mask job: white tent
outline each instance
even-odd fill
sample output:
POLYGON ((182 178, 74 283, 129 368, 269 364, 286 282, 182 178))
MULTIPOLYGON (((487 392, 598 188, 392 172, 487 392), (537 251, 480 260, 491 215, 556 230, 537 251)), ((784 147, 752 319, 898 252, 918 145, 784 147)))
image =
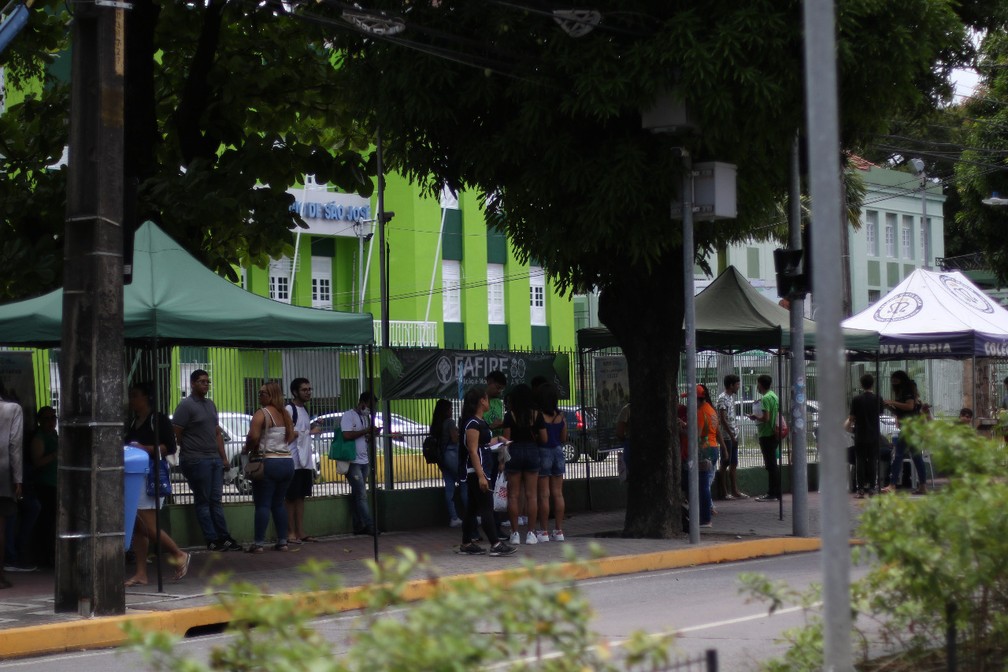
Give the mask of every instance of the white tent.
POLYGON ((959 272, 935 272, 918 269, 878 302, 843 322, 844 327, 872 331, 879 334, 879 355, 884 358, 1008 356, 1008 311, 987 296, 959 272))

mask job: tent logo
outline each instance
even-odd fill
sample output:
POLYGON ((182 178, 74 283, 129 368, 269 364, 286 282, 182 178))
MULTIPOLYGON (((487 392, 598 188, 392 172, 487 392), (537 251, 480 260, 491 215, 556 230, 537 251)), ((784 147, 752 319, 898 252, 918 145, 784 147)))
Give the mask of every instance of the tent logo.
POLYGON ((879 322, 888 322, 904 320, 912 317, 920 312, 923 307, 923 300, 917 295, 909 292, 905 292, 893 296, 880 305, 873 315, 873 319, 879 322))
POLYGON ((953 276, 949 275, 941 275, 940 280, 945 290, 949 292, 955 299, 967 306, 975 310, 989 314, 994 312, 994 308, 986 298, 970 285, 962 282, 953 276))

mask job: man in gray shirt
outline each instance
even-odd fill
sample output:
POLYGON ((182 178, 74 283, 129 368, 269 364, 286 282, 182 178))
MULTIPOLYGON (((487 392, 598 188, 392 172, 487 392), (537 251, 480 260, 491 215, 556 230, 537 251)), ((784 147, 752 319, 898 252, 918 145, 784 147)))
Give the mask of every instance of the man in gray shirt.
POLYGON ((218 422, 218 413, 214 402, 207 397, 210 384, 209 373, 199 368, 190 375, 191 393, 179 403, 172 417, 172 421, 179 448, 179 459, 180 467, 189 484, 193 495, 196 517, 204 535, 209 550, 220 551, 241 550, 241 546, 230 536, 222 507, 223 479, 224 470, 228 467, 223 438, 218 422))

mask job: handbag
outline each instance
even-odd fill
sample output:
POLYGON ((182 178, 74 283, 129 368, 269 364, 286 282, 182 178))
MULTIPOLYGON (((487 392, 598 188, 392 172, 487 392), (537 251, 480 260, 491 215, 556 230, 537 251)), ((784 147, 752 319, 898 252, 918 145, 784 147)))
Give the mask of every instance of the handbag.
POLYGON ((789 435, 789 428, 782 414, 778 413, 778 423, 774 426, 773 435, 776 439, 781 440, 785 438, 789 435))
POLYGON ((261 458, 255 457, 256 458, 250 457, 249 461, 243 466, 243 472, 245 477, 250 480, 255 481, 262 480, 265 475, 264 462, 261 458))
POLYGON ((351 462, 356 459, 356 439, 345 439, 341 427, 337 427, 334 434, 330 447, 328 455, 329 459, 337 461, 351 462))
POLYGON ((152 456, 149 460, 148 471, 146 475, 146 494, 151 497, 155 496, 155 486, 157 486, 157 496, 166 496, 171 494, 171 484, 169 466, 167 459, 158 460, 158 469, 154 469, 154 460, 152 456))
POLYGON ((508 488, 506 479, 504 473, 499 473, 495 482, 493 493, 493 504, 495 512, 503 512, 507 511, 508 505, 508 488))

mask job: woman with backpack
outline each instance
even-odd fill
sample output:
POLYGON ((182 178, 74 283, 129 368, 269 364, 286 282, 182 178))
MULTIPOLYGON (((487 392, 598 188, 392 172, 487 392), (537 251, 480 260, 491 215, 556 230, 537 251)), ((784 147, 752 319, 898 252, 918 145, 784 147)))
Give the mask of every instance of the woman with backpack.
MULTIPOLYGON (((448 399, 440 399, 435 403, 429 433, 438 449, 436 454, 424 456, 429 462, 438 464, 444 482, 446 502, 450 518, 450 527, 454 528, 462 525, 462 521, 457 512, 455 501, 456 484, 459 480, 459 432, 452 415, 452 405, 448 399)), ((463 509, 468 499, 466 487, 460 487, 459 494, 463 509)))

